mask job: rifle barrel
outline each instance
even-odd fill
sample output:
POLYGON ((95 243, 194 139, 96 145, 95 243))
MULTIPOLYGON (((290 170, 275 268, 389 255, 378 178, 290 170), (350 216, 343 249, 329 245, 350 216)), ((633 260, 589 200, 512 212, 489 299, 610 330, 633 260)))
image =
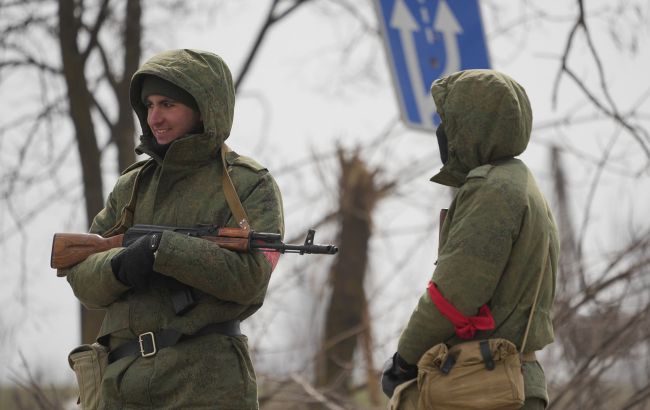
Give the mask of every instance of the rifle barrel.
POLYGON ((338 248, 333 245, 316 245, 312 244, 306 245, 299 245, 285 244, 281 242, 276 243, 254 242, 252 247, 256 249, 276 251, 282 253, 316 254, 326 254, 333 255, 338 252, 338 248))

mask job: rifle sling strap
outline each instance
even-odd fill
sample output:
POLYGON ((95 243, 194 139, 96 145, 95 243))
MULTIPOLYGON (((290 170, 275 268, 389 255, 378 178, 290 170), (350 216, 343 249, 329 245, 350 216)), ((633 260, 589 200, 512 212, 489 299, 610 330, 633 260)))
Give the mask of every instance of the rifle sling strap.
POLYGON ((247 215, 238 195, 228 172, 228 168, 226 158, 226 153, 231 149, 224 143, 221 149, 221 158, 223 167, 222 178, 222 182, 224 195, 230 209, 239 227, 249 231, 250 227, 247 215))
MULTIPOLYGON (((103 233, 103 237, 109 237, 123 233, 130 227, 133 225, 133 218, 134 216, 138 190, 142 174, 155 162, 151 159, 137 164, 143 164, 138 170, 134 182, 128 204, 122 209, 117 221, 113 226, 103 233)), ((131 167, 135 170, 135 165, 131 167)), ((127 172, 130 168, 123 172, 127 172)))
MULTIPOLYGON (((250 230, 249 220, 228 172, 228 167, 225 154, 231 150, 224 142, 221 149, 222 175, 222 183, 224 195, 228 205, 238 226, 246 230, 250 230)), ((144 170, 154 162, 150 159, 138 171, 129 202, 123 210, 116 224, 103 234, 106 236, 112 236, 124 232, 128 227, 132 226, 133 217, 139 184, 140 177, 144 170)))

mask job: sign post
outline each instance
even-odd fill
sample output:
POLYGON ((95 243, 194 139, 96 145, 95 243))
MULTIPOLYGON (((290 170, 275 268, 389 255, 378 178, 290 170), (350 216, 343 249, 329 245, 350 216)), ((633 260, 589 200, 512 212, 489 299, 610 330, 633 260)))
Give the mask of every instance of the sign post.
POLYGON ((400 107, 401 116, 407 126, 429 131, 434 131, 439 121, 433 100, 429 93, 430 84, 436 79, 451 73, 465 69, 490 67, 478 0, 375 0, 388 59, 400 107))

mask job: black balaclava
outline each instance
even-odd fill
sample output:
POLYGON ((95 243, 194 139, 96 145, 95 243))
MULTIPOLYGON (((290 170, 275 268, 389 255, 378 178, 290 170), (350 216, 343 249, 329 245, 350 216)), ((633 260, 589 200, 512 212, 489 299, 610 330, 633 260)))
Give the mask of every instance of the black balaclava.
POLYGON ((440 156, 443 166, 448 160, 448 145, 447 136, 445 132, 442 122, 436 129, 436 135, 439 147, 440 156))

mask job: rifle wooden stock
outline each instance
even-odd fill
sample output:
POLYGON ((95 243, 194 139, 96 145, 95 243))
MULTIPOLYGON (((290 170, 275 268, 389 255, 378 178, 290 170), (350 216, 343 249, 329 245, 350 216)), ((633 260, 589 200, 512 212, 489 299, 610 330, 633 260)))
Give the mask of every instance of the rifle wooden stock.
MULTIPOLYGON (((92 254, 122 246, 123 238, 122 234, 106 238, 96 234, 78 233, 55 233, 53 240, 50 266, 55 269, 63 269, 68 268, 84 260, 92 254)), ((57 276, 65 276, 65 275, 57 271, 57 276)))
MULTIPOLYGON (((63 269, 71 267, 84 260, 93 254, 118 247, 127 246, 124 242, 124 234, 114 236, 106 238, 96 234, 80 233, 55 233, 53 240, 50 266, 55 269, 63 269)), ((219 228, 216 236, 202 236, 199 238, 213 242, 223 248, 234 251, 245 252, 249 250, 249 239, 250 231, 239 228, 219 228)), ((59 271, 56 276, 64 276, 66 275, 59 271)))

